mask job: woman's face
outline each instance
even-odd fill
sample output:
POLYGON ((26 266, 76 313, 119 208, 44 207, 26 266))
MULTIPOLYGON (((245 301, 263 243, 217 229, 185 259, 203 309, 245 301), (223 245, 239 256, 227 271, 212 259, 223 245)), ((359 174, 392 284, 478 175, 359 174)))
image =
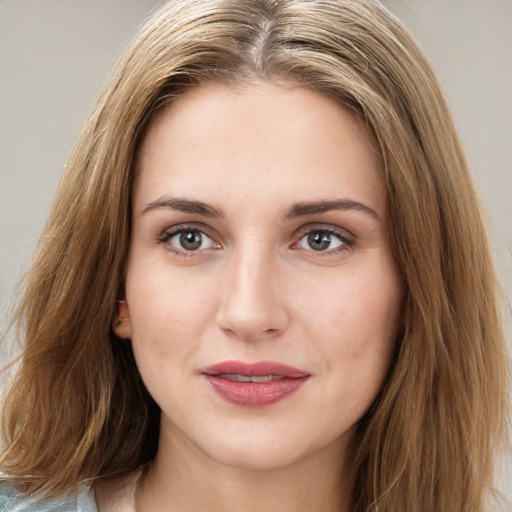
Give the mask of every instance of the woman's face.
POLYGON ((138 367, 148 389, 162 410, 161 446, 171 444, 229 466, 264 468, 279 467, 323 453, 339 456, 350 444, 356 424, 374 400, 386 375, 401 322, 402 286, 389 243, 389 221, 379 162, 368 135, 345 107, 314 91, 296 86, 262 83, 234 88, 210 83, 189 91, 153 118, 139 152, 133 202, 133 231, 126 278, 126 318, 115 330, 122 337, 131 338, 138 367))

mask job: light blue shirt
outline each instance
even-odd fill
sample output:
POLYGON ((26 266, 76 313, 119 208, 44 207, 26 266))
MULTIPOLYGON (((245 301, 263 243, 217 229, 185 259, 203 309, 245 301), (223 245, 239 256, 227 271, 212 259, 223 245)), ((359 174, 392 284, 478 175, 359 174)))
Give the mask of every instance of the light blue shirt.
POLYGON ((72 496, 51 500, 25 496, 21 494, 6 481, 0 481, 0 512, 98 512, 94 496, 94 492, 90 484, 80 486, 78 493, 72 496))

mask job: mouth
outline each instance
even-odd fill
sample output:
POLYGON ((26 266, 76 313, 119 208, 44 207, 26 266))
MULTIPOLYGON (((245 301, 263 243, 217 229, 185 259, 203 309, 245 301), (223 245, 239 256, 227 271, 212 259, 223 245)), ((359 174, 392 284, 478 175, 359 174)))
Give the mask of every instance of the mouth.
POLYGON ((252 383, 260 382, 258 383, 264 382, 268 382, 276 380, 281 380, 285 378, 285 377, 278 375, 256 376, 249 376, 237 374, 220 374, 215 377, 229 380, 235 382, 254 382, 252 383))
POLYGON ((299 369, 284 364, 271 361, 262 361, 255 363, 245 363, 241 361, 226 361, 203 369, 201 373, 214 393, 226 402, 245 407, 261 407, 271 405, 289 396, 299 390, 311 375, 299 369))

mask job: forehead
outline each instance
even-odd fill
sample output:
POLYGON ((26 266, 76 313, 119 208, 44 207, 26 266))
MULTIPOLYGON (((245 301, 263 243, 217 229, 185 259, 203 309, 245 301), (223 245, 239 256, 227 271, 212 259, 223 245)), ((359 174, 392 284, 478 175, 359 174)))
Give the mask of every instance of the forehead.
POLYGON ((275 84, 262 82, 233 88, 219 83, 209 83, 190 89, 170 104, 159 110, 149 124, 138 153, 135 191, 136 201, 151 201, 159 194, 183 194, 216 195, 221 202, 234 191, 252 198, 272 192, 281 199, 289 195, 303 196, 299 200, 334 199, 339 196, 359 196, 353 199, 369 201, 383 213, 385 206, 385 193, 381 175, 380 162, 372 137, 350 110, 329 97, 307 88, 291 84, 275 84))

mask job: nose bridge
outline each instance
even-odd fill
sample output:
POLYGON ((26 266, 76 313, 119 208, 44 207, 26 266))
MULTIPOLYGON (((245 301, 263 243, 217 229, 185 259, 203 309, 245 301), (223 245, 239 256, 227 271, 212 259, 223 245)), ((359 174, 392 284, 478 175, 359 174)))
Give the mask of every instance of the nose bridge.
POLYGON ((274 250, 258 239, 252 239, 240 244, 231 256, 229 264, 225 274, 225 281, 223 285, 223 295, 218 317, 218 326, 230 333, 245 339, 253 339, 277 335, 285 329, 288 322, 288 315, 282 295, 279 291, 279 266, 274 250))

